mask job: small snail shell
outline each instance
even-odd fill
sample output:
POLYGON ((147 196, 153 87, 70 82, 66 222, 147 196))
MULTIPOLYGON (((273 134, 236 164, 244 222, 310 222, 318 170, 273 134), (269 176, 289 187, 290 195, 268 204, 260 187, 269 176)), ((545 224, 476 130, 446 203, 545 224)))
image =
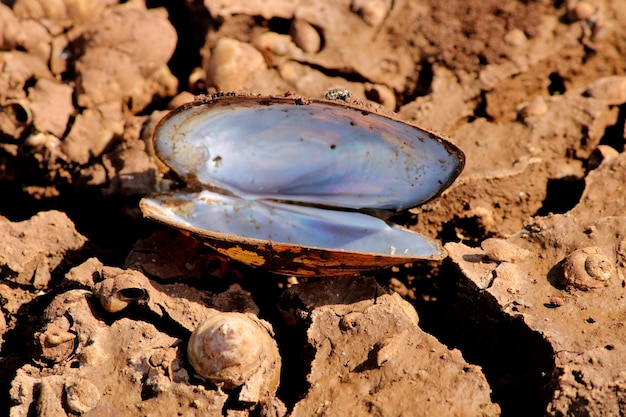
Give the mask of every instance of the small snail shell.
POLYGON ((614 269, 613 262, 597 247, 586 247, 574 251, 567 256, 563 265, 564 277, 564 285, 571 286, 584 291, 608 285, 609 279, 613 273, 614 269))
POLYGON ((125 271, 112 278, 107 278, 95 285, 95 294, 103 308, 107 311, 111 313, 119 312, 125 308, 131 303, 146 299, 148 294, 144 283, 145 279, 142 275, 135 271, 125 271))
POLYGON ((280 372, 280 358, 277 346, 267 329, 269 325, 251 314, 228 312, 218 312, 199 325, 192 334, 188 346, 188 357, 191 364, 197 373, 211 382, 228 389, 244 385, 242 392, 247 398, 240 397, 240 401, 257 402, 264 397, 273 395, 278 387, 280 372))
POLYGON ((65 400, 67 407, 72 413, 79 414, 83 414, 95 408, 100 401, 101 395, 98 388, 91 382, 83 378, 69 378, 65 383, 64 388, 65 396, 65 400))

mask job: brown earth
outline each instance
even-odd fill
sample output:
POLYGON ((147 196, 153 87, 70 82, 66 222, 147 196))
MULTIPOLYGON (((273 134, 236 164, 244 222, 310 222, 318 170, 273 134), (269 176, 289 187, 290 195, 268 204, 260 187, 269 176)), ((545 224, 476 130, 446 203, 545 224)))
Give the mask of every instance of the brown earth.
POLYGON ((625 272, 626 262, 626 161, 624 154, 626 106, 626 3, 622 0, 411 1, 407 0, 229 1, 3 0, 0 9, 0 374, 2 412, 15 416, 210 415, 243 416, 414 416, 610 416, 626 414, 625 272), (415 263, 354 277, 305 279, 279 277, 226 260, 191 238, 143 219, 137 202, 166 185, 162 165, 152 157, 150 137, 160 117, 199 94, 238 90, 279 96, 287 92, 317 99, 333 88, 349 88, 352 99, 393 112, 408 122, 445 132, 466 154, 467 164, 462 176, 440 197, 392 219, 443 242, 450 256, 441 263, 415 263), (277 392, 270 382, 249 378, 242 387, 218 386, 200 377, 189 364, 186 347, 191 333, 208 315, 240 311, 273 331, 283 363, 277 392))

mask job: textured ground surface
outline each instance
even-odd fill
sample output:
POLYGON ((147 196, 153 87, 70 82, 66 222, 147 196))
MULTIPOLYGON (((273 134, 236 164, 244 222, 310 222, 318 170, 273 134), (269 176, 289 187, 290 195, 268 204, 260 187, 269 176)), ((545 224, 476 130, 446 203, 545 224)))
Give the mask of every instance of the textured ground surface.
POLYGON ((437 415, 446 416, 609 416, 626 414, 626 216, 626 160, 624 156, 626 96, 626 2, 621 0, 555 1, 380 0, 266 1, 191 0, 185 1, 3 0, 0 10, 0 387, 1 412, 16 416, 170 416, 174 415, 283 416, 437 415), (416 263, 356 277, 301 280, 277 277, 232 263, 186 236, 143 219, 138 207, 139 198, 158 190, 161 165, 151 157, 150 135, 163 114, 200 94, 235 90, 278 95, 288 92, 317 99, 333 88, 349 88, 352 98, 396 113, 404 120, 446 133, 467 155, 465 172, 441 197, 395 217, 395 221, 443 242, 450 256, 441 263, 416 263), (217 310, 257 315, 273 330, 283 362, 279 390, 250 402, 246 389, 222 389, 199 378, 188 362, 186 344, 195 326, 217 310))

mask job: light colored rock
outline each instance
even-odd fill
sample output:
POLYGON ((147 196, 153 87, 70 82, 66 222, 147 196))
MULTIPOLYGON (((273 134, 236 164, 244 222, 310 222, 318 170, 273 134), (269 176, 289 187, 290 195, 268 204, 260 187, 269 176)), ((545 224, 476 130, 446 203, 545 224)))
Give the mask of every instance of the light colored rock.
POLYGON ((371 26, 377 27, 383 22, 389 11, 389 7, 386 1, 382 0, 353 0, 351 8, 355 12, 362 18, 364 22, 371 26))
POLYGON ((208 85, 215 87, 219 91, 232 91, 245 89, 248 81, 259 72, 263 71, 267 68, 262 53, 250 45, 231 38, 221 38, 212 50, 211 55, 206 67, 208 85))
POLYGON ((524 45, 527 41, 526 35, 521 29, 515 28, 507 32, 504 37, 504 41, 508 44, 515 47, 519 47, 524 45))
POLYGON ((529 255, 529 251, 505 240, 494 238, 488 238, 481 243, 481 247, 489 258, 494 261, 501 262, 508 262, 515 263, 524 260, 529 255))
POLYGON ((518 110, 518 114, 520 118, 525 119, 529 117, 535 116, 539 116, 545 114, 548 110, 547 103, 543 97, 536 97, 526 103, 518 110))
POLYGON ((321 48, 321 38, 316 28, 304 20, 300 19, 294 19, 290 31, 294 43, 305 52, 310 53, 318 52, 321 48))
POLYGON ((601 100, 612 105, 618 105, 626 103, 626 76, 606 76, 598 79, 588 86, 585 91, 585 95, 601 100))

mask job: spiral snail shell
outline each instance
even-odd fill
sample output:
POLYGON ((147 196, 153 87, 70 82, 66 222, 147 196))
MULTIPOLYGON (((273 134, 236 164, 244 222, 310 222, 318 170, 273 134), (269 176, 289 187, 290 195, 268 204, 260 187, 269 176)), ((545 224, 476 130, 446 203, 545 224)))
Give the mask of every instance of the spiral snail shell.
POLYGON ((239 396, 239 401, 256 403, 262 399, 275 393, 279 383, 281 360, 276 343, 270 333, 270 325, 249 313, 217 312, 199 325, 191 335, 188 345, 188 359, 197 374, 212 383, 227 389, 243 386, 239 396))
POLYGON ((574 251, 568 255, 563 264, 564 280, 564 285, 585 291, 609 285, 609 280, 614 271, 614 263, 597 247, 586 247, 574 251))

